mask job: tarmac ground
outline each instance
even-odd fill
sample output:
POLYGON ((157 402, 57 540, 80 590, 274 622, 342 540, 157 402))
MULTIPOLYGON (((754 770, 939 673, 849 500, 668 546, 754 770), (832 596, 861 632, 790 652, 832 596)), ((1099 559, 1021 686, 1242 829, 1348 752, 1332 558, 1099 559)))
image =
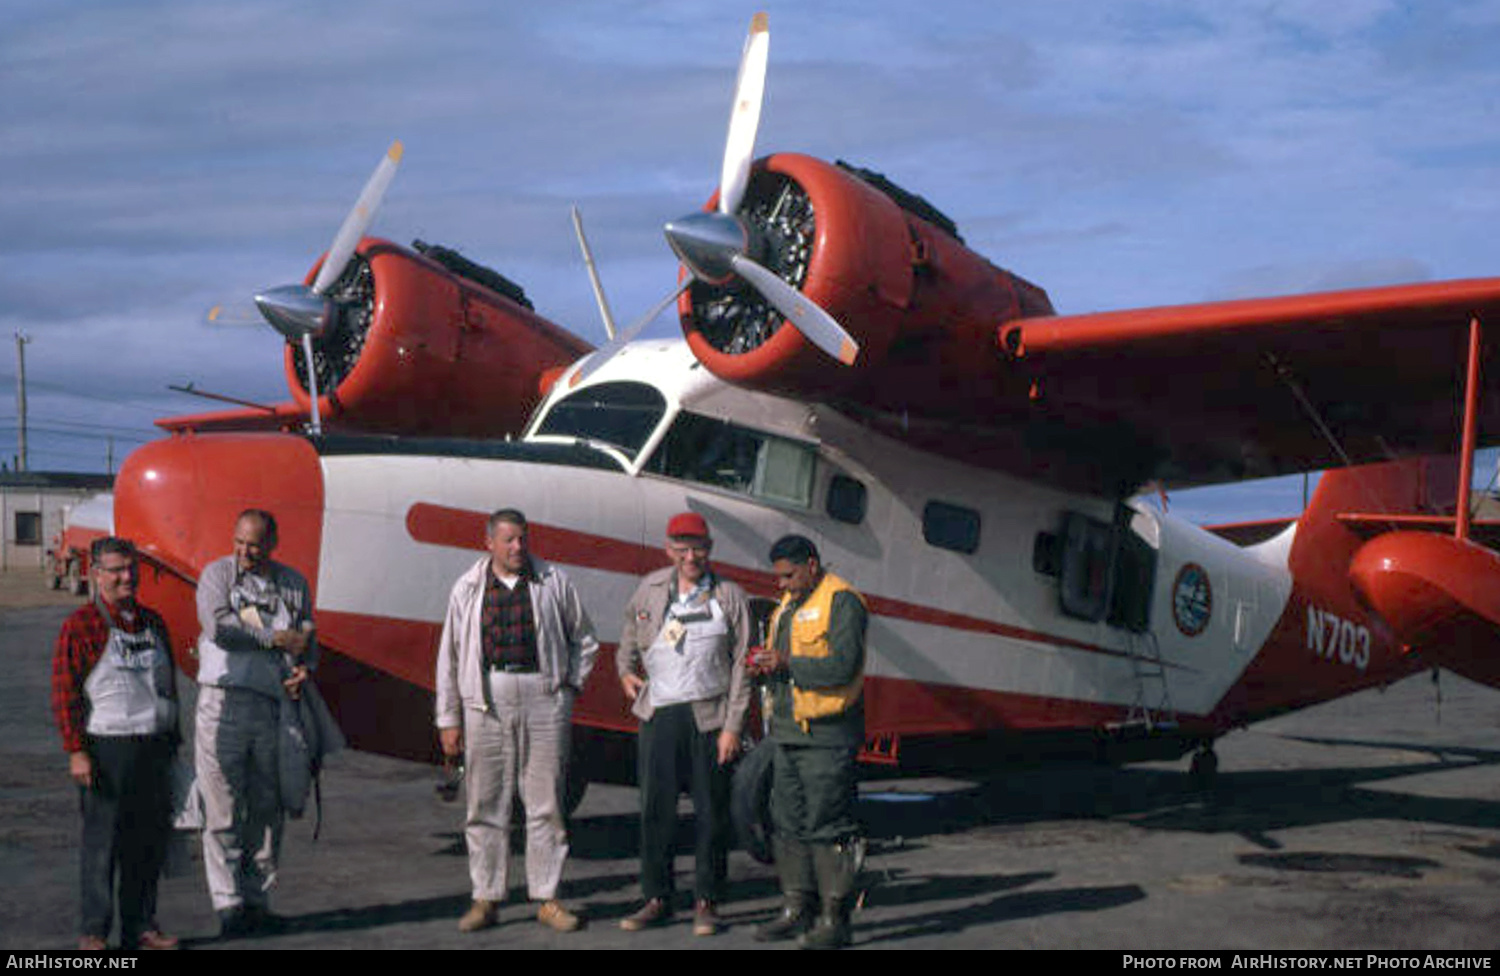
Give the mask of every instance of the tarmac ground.
MULTIPOLYGON (((1186 763, 987 770, 971 779, 899 779, 862 784, 860 811, 871 835, 865 898, 853 924, 856 948, 1298 949, 1497 949, 1500 936, 1500 693, 1444 673, 1438 685, 1425 675, 1266 722, 1220 740, 1218 788, 1196 793, 1184 773, 1186 763)), ((469 900, 459 804, 436 799, 436 767, 348 751, 333 757, 323 776, 324 821, 317 841, 309 819, 288 823, 274 908, 287 921, 283 934, 219 941, 194 841, 183 873, 163 880, 158 920, 193 950, 300 948, 752 948, 752 926, 770 917, 779 904, 774 872, 737 851, 731 856, 727 930, 715 938, 693 938, 685 911, 669 927, 627 935, 616 923, 638 905, 636 791, 594 784, 574 817, 562 897, 588 921, 582 932, 562 936, 540 928, 517 888, 494 929, 466 936, 455 927, 469 900)), ((51 591, 39 572, 0 573, 0 658, 12 679, 0 688, 0 949, 66 949, 76 945, 79 803, 48 708, 51 647, 61 621, 80 599, 51 591)), ((691 851, 691 814, 684 804, 679 849, 691 851)), ((678 858, 679 885, 691 887, 691 859, 678 858)))

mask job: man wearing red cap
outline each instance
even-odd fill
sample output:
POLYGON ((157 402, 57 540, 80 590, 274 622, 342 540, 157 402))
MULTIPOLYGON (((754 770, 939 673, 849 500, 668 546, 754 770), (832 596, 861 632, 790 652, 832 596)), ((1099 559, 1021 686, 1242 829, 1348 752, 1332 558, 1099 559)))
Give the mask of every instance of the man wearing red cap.
POLYGON ((715 907, 723 895, 728 841, 728 764, 737 756, 750 694, 745 668, 750 635, 750 616, 746 595, 738 585, 718 578, 708 563, 712 544, 706 521, 696 513, 681 513, 668 521, 666 551, 672 565, 645 576, 628 605, 616 659, 623 690, 640 722, 638 775, 642 807, 641 846, 643 907, 620 922, 622 930, 636 931, 668 922, 672 915, 672 870, 677 801, 682 782, 689 781, 696 823, 694 935, 713 935, 720 929, 715 907))

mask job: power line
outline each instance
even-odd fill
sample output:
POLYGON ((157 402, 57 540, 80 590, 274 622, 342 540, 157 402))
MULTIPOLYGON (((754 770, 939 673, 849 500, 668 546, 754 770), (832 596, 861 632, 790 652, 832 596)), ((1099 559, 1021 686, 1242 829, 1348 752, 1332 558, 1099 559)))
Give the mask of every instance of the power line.
MULTIPOLYGON (((64 437, 94 441, 127 440, 139 444, 148 443, 157 438, 128 434, 116 434, 90 433, 53 429, 43 425, 27 423, 28 430, 35 432, 39 431, 54 437, 64 437)), ((14 431, 18 429, 17 424, 0 425, 0 431, 14 431)))
MULTIPOLYGON (((38 389, 66 396, 110 404, 115 407, 141 411, 159 416, 166 408, 157 403, 145 402, 142 395, 132 395, 128 398, 107 396, 80 391, 72 386, 41 381, 28 377, 27 382, 28 388, 34 390, 38 389)), ((0 381, 15 378, 0 375, 0 381)), ((163 400, 168 398, 163 394, 163 400)))
MULTIPOLYGON (((77 421, 55 420, 46 421, 55 427, 72 428, 103 431, 111 433, 133 436, 144 434, 144 428, 140 426, 133 427, 93 424, 77 421)), ((15 421, 19 418, 9 415, 0 415, 0 422, 15 421)))

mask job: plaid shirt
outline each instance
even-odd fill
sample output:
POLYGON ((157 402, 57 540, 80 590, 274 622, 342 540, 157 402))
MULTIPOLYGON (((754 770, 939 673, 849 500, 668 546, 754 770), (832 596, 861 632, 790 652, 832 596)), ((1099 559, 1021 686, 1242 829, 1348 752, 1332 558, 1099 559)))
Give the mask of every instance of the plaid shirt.
POLYGON ((139 633, 148 628, 154 629, 161 635, 163 646, 170 647, 165 622, 156 612, 137 604, 133 622, 111 611, 108 618, 94 602, 78 609, 65 620, 55 646, 51 692, 51 705, 62 738, 64 749, 69 753, 83 751, 89 707, 84 688, 87 678, 106 650, 111 626, 117 626, 128 633, 139 633))
POLYGON ((514 587, 508 587, 497 579, 493 571, 488 572, 481 613, 480 628, 483 659, 488 666, 514 666, 537 669, 539 665, 537 652, 536 631, 528 583, 536 578, 528 560, 514 587))

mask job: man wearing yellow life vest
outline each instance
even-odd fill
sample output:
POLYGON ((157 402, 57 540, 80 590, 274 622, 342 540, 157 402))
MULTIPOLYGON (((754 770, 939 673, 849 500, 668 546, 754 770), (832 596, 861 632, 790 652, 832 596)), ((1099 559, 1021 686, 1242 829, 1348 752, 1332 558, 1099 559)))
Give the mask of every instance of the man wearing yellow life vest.
POLYGON ((847 582, 824 570, 816 546, 806 537, 791 534, 774 543, 769 556, 782 598, 768 628, 769 644, 757 658, 758 670, 771 678, 770 736, 775 746, 772 795, 773 849, 784 898, 782 914, 756 931, 760 941, 776 941, 797 937, 803 948, 839 948, 849 943, 849 918, 863 831, 853 815, 856 790, 854 759, 864 739, 863 680, 867 615, 863 599, 847 582))

